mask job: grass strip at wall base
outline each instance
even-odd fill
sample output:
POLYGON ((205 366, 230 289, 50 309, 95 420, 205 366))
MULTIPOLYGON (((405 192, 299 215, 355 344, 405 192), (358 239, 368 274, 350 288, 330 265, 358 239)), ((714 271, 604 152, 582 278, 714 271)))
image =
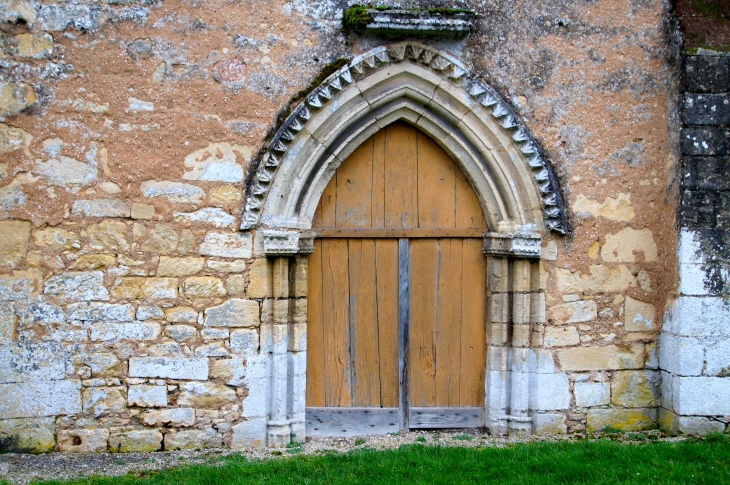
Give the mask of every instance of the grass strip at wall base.
POLYGON ((469 448, 409 445, 390 451, 378 451, 360 448, 344 454, 332 451, 316 455, 299 456, 263 461, 250 461, 238 455, 221 458, 219 463, 183 467, 155 473, 83 479, 69 482, 47 481, 42 485, 63 484, 110 485, 114 484, 157 485, 296 484, 301 485, 324 484, 516 484, 526 485, 559 484, 625 484, 730 483, 730 442, 724 435, 722 439, 698 441, 664 442, 634 445, 617 443, 609 440, 522 444, 500 448, 469 448))

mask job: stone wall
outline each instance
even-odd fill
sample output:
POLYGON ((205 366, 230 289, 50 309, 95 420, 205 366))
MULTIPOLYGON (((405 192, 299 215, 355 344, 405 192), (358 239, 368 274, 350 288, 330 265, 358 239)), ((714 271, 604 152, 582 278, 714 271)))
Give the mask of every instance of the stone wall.
POLYGON ((680 281, 677 295, 669 302, 661 339, 662 399, 662 425, 669 430, 687 433, 700 433, 725 430, 730 414, 730 328, 729 286, 730 238, 727 230, 730 211, 730 159, 728 149, 730 137, 730 56, 706 50, 696 55, 687 55, 685 61, 682 129, 681 214, 679 255, 680 281))
MULTIPOLYGON (((306 259, 290 258, 285 274, 276 275, 275 262, 266 259, 260 234, 239 231, 248 176, 280 112, 332 61, 361 53, 389 41, 340 32, 340 18, 346 2, 158 0, 80 2, 15 0, 0 4, 0 445, 6 450, 123 451, 222 446, 242 448, 282 443, 266 433, 278 425, 300 439, 302 430, 289 425, 302 417, 304 402, 289 399, 303 394, 306 340, 306 259)), ((673 75, 669 60, 669 7, 663 0, 576 2, 487 0, 461 3, 479 14, 476 31, 464 40, 427 42, 468 64, 469 70, 499 91, 533 134, 556 174, 569 214, 569 235, 543 234, 542 260, 532 265, 531 277, 547 312, 534 312, 524 373, 531 389, 527 427, 536 433, 596 430, 608 425, 630 429, 656 427, 659 401, 658 339, 661 311, 677 282, 674 180, 676 161, 671 123, 673 75)), ((427 2, 403 2, 402 6, 425 6, 427 2)))

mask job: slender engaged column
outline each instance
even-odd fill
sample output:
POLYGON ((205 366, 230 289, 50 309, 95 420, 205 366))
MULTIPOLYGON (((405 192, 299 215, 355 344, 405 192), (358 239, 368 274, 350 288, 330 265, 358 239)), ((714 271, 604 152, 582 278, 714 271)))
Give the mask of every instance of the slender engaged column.
POLYGON ((272 340, 271 349, 271 397, 267 439, 269 447, 284 447, 290 442, 291 429, 288 414, 288 353, 289 281, 289 258, 285 256, 279 256, 274 259, 273 268, 273 320, 271 328, 271 336, 272 340))

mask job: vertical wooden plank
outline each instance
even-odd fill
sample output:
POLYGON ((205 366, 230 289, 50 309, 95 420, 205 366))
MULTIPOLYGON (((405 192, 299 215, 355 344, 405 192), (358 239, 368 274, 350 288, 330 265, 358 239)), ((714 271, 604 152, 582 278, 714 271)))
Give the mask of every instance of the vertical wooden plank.
POLYGON ((373 136, 372 186, 372 211, 371 213, 372 227, 377 228, 381 228, 385 227, 384 223, 385 211, 385 159, 386 155, 385 148, 385 141, 386 139, 385 130, 381 130, 373 136))
POLYGON ((486 368, 486 276, 486 259, 481 251, 481 239, 463 239, 462 281, 461 301, 462 305, 461 352, 461 367, 460 406, 484 406, 484 384, 486 368))
POLYGON ((324 359, 325 353, 322 306, 322 240, 314 240, 315 249, 309 259, 307 320, 307 368, 306 391, 306 406, 313 407, 324 407, 324 359))
POLYGON ((371 239, 349 239, 349 246, 350 318, 351 340, 351 356, 353 368, 353 406, 381 406, 380 397, 380 372, 376 288, 375 241, 371 239))
POLYGON ((416 129, 402 122, 398 122, 386 127, 385 164, 385 211, 384 222, 386 228, 418 228, 417 179, 416 129))
POLYGON ((438 253, 435 239, 415 239, 410 241, 411 294, 410 299, 411 303, 410 354, 410 378, 409 382, 411 401, 410 406, 432 406, 435 401, 435 368, 436 364, 435 333, 437 305, 437 292, 436 277, 438 262, 438 253))
POLYGON ((456 220, 455 227, 460 228, 477 228, 487 230, 487 226, 481 205, 475 192, 462 170, 457 166, 455 181, 456 183, 456 220))
POLYGON ((399 241, 392 239, 377 239, 375 243, 376 255, 377 317, 380 374, 380 404, 384 407, 398 407, 399 401, 399 241))
POLYGON ((411 322, 410 305, 411 278, 410 271, 410 244, 408 239, 399 239, 398 260, 399 273, 398 296, 399 337, 398 341, 399 373, 399 428, 403 431, 409 431, 409 409, 411 402, 410 388, 411 352, 409 347, 411 322))
POLYGON ((336 193, 336 184, 337 174, 334 175, 323 192, 313 219, 312 227, 334 227, 335 221, 336 193))
POLYGON ((453 310, 450 299, 450 293, 454 290, 447 286, 449 282, 449 273, 451 269, 450 239, 432 239, 428 241, 435 246, 437 254, 434 281, 436 296, 434 322, 435 371, 434 382, 434 401, 422 405, 444 407, 449 406, 449 393, 452 376, 450 367, 449 344, 454 332, 452 328, 452 317, 453 310))
POLYGON ((335 227, 346 228, 366 228, 371 227, 372 181, 373 138, 372 136, 361 145, 341 164, 336 173, 336 192, 335 227))
POLYGON ((323 269, 322 273, 323 287, 323 309, 325 353, 325 406, 349 406, 351 402, 351 381, 350 354, 348 346, 349 335, 349 292, 348 269, 348 248, 346 239, 322 240, 322 247, 323 269))
POLYGON ((438 287, 437 338, 437 364, 436 386, 437 398, 434 406, 460 406, 461 335, 462 317, 462 301, 461 297, 462 285, 462 248, 461 239, 440 239, 441 252, 438 287))
POLYGON ((419 131, 417 135, 418 213, 418 228, 455 228, 455 172, 459 169, 454 162, 434 140, 419 131))

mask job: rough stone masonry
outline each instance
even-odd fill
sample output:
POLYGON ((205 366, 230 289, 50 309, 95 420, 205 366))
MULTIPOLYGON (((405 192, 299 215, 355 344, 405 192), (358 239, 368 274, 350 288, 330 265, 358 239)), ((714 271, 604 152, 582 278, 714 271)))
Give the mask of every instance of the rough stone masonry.
MULTIPOLYGON (((342 12, 351 4, 341 0, 299 1, 130 0, 126 1, 4 0, 0 10, 0 450, 84 452, 164 450, 211 447, 246 448, 279 445, 305 436, 287 415, 273 415, 274 406, 301 411, 306 365, 306 256, 291 257, 288 266, 268 256, 261 232, 239 230, 250 181, 278 120, 332 61, 357 55, 392 41, 341 31, 342 12)), ((728 356, 727 259, 724 248, 727 209, 725 168, 730 111, 727 56, 692 56, 683 64, 669 2, 663 0, 574 2, 476 0, 457 3, 478 13, 473 32, 465 38, 420 41, 457 59, 503 97, 532 134, 556 176, 570 223, 566 235, 542 232, 542 256, 535 268, 546 312, 534 326, 529 359, 529 433, 564 433, 615 427, 633 431, 661 426, 680 433, 724 430, 730 416, 730 378, 728 356)), ((405 1, 399 7, 431 7, 431 2, 405 1)))

